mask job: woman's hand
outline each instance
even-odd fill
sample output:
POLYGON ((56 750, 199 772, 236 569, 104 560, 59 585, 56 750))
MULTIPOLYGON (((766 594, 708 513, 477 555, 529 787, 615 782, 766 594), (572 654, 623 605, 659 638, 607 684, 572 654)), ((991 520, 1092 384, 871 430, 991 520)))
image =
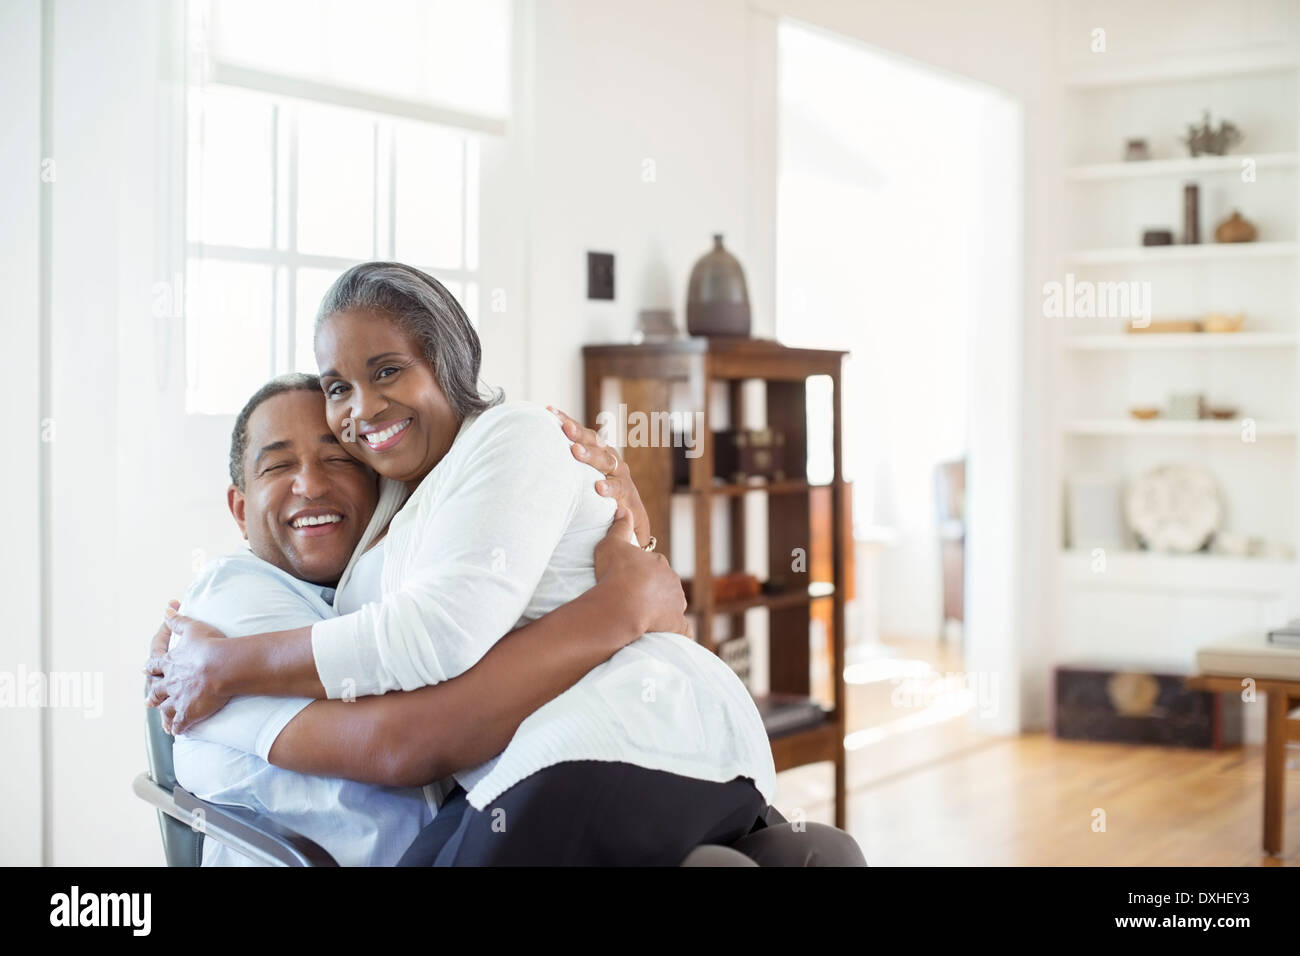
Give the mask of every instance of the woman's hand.
POLYGON ((637 542, 643 546, 650 542, 649 518, 627 464, 614 450, 604 443, 597 432, 580 424, 565 413, 551 406, 546 406, 560 420, 563 432, 573 443, 571 451, 575 458, 604 472, 607 478, 595 483, 598 494, 613 498, 619 508, 626 509, 631 515, 637 542))
POLYGON ((172 601, 160 630, 154 635, 145 669, 149 679, 146 705, 160 709, 163 729, 174 735, 182 734, 223 707, 232 696, 222 691, 220 678, 223 649, 226 645, 226 636, 215 628, 176 613, 177 603, 172 601), (167 649, 172 633, 182 638, 174 648, 167 649))
POLYGON ((608 532, 595 549, 595 573, 599 585, 608 587, 621 596, 619 606, 634 616, 637 633, 661 631, 693 636, 693 630, 685 616, 687 603, 680 579, 662 554, 646 551, 634 542, 632 516, 625 508, 619 508, 608 532))

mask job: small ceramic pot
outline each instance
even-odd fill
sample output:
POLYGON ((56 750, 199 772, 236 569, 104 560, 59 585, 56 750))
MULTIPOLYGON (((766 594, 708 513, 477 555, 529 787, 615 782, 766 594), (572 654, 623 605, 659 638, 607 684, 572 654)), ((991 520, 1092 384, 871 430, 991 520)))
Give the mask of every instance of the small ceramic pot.
POLYGON ((1254 224, 1242 217, 1238 211, 1234 210, 1231 216, 1217 227, 1215 233, 1216 241, 1220 243, 1230 243, 1251 242, 1256 240, 1258 231, 1254 224))

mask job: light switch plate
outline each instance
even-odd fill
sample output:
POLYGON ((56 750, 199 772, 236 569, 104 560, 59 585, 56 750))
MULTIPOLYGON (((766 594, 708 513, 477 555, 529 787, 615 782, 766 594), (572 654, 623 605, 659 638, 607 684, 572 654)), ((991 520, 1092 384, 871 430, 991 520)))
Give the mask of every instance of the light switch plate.
POLYGON ((587 299, 592 300, 613 300, 615 296, 614 275, 614 253, 587 252, 587 299))

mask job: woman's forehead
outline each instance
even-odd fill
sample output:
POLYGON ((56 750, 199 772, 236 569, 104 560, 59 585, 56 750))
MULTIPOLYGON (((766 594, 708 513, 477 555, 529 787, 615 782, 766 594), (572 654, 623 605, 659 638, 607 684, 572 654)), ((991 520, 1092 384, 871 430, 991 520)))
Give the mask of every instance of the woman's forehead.
POLYGON ((392 315, 374 310, 348 310, 331 316, 318 329, 315 339, 315 349, 318 362, 324 374, 345 364, 363 364, 380 355, 393 352, 420 352, 418 345, 406 329, 392 315))

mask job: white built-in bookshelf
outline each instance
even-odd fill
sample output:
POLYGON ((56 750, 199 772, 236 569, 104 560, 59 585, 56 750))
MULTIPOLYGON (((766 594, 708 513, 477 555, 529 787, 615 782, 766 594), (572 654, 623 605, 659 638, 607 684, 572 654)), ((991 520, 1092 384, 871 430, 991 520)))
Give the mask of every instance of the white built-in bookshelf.
POLYGON ((1203 318, 1208 312, 1245 313, 1242 332, 1131 333, 1128 318, 1057 318, 1052 320, 1063 378, 1057 411, 1062 517, 1059 655, 1190 662, 1200 642, 1256 632, 1299 610, 1293 600, 1300 587, 1300 510, 1298 506, 1300 334, 1300 207, 1298 59, 1289 49, 1213 53, 1122 63, 1103 59, 1067 76, 1065 94, 1063 268, 1075 281, 1149 283, 1152 320, 1203 318), (1210 470, 1221 489, 1225 512, 1223 530, 1273 542, 1266 558, 1214 554, 1170 555, 1138 550, 1134 538, 1108 552, 1099 567, 1092 549, 1071 540, 1066 515, 1072 478, 1118 480, 1124 487, 1156 465, 1187 462, 1210 470), (1228 155, 1192 158, 1178 137, 1208 109, 1215 124, 1229 118, 1246 136, 1228 155), (1237 411, 1229 420, 1136 419, 1133 407, 1164 408, 1175 393, 1203 393, 1210 405, 1237 411), (1200 186, 1200 245, 1141 246, 1144 230, 1167 229, 1183 242, 1183 186, 1192 181, 1200 186), (1214 243, 1215 227, 1235 209, 1259 228, 1258 242, 1227 245, 1214 243), (1146 138, 1151 159, 1123 162, 1126 140, 1146 138))

